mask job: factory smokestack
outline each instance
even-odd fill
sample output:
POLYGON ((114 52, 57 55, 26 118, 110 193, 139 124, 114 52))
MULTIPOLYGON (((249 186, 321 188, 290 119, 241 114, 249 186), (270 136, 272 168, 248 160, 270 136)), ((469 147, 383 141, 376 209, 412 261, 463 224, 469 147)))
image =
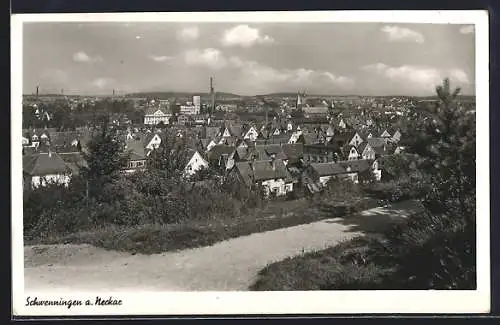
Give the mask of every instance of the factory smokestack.
POLYGON ((213 77, 210 77, 210 89, 211 103, 210 114, 214 114, 213 113, 215 110, 215 94, 213 84, 213 77))
POLYGON ((36 96, 38 99, 39 91, 39 87, 37 84, 36 89, 36 96))

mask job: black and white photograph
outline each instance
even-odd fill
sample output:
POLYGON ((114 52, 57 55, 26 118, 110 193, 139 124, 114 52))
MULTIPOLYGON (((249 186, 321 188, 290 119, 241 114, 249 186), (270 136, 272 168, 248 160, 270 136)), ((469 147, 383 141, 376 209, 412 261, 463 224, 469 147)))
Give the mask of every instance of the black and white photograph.
POLYGON ((488 14, 482 11, 399 13, 370 12, 208 13, 14 15, 12 27, 12 131, 14 307, 26 314, 172 314, 355 312, 480 312, 489 310, 489 189, 488 14))

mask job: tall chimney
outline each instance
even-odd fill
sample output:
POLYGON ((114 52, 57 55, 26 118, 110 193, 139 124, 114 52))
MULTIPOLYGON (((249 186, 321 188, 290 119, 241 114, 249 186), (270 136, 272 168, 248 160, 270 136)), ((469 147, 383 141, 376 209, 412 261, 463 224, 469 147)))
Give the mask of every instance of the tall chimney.
POLYGON ((36 89, 36 99, 38 99, 39 91, 39 87, 37 84, 36 89))
POLYGON ((213 77, 210 77, 210 91, 211 101, 210 116, 215 110, 215 94, 213 84, 213 77))

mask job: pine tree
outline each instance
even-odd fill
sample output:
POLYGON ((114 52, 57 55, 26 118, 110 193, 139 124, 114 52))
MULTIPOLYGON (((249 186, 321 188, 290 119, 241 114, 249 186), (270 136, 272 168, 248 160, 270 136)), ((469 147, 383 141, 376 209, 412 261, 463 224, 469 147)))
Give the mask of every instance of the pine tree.
POLYGON ((449 80, 445 79, 442 84, 436 87, 436 92, 438 96, 438 100, 434 107, 431 107, 424 112, 425 117, 418 121, 412 121, 413 125, 410 129, 411 133, 409 137, 413 141, 409 144, 408 152, 417 154, 420 158, 419 166, 431 179, 431 190, 427 196, 427 205, 433 212, 452 214, 463 216, 467 225, 472 226, 475 221, 475 116, 467 112, 457 99, 461 88, 451 89, 449 80))
POLYGON ((124 150, 124 144, 118 136, 115 130, 110 129, 107 122, 105 122, 99 129, 98 133, 92 138, 88 144, 88 151, 82 153, 88 165, 82 168, 82 176, 88 181, 89 187, 89 196, 98 196, 104 186, 117 179, 124 168, 127 164, 129 158, 127 153, 124 150))

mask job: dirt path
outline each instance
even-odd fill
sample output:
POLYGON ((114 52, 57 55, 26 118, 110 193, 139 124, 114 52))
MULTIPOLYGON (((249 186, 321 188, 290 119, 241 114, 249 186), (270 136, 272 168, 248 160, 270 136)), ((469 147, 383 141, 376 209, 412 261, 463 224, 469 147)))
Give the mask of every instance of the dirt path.
POLYGON ((322 249, 365 232, 376 231, 390 220, 403 218, 416 208, 414 202, 403 202, 390 208, 377 208, 365 211, 348 219, 335 218, 298 226, 245 236, 218 243, 212 246, 155 255, 133 255, 126 253, 108 251, 88 245, 55 245, 25 246, 25 291, 49 291, 53 292, 66 291, 99 292, 123 291, 209 291, 246 290, 253 282, 259 271, 268 264, 308 251, 322 249))

